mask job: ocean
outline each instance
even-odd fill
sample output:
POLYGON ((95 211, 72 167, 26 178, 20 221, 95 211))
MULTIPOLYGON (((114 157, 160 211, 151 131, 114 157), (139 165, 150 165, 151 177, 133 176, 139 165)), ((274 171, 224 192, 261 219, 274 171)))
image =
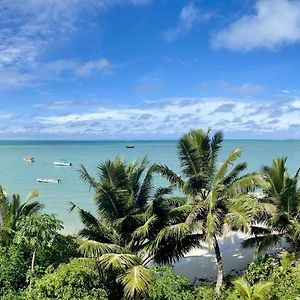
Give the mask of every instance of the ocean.
MULTIPOLYGON (((45 205, 44 212, 54 214, 64 222, 65 232, 73 233, 82 226, 76 212, 68 213, 71 201, 92 212, 96 209, 92 200, 92 194, 87 184, 81 181, 78 171, 82 163, 92 175, 96 175, 96 167, 101 162, 118 155, 129 161, 146 157, 151 161, 166 164, 179 173, 179 162, 177 156, 177 141, 172 141, 0 141, 0 184, 9 194, 18 193, 24 199, 30 191, 35 190, 39 192, 39 201, 45 205), (37 178, 59 178, 63 181, 59 184, 45 184, 36 182, 37 178), (72 167, 54 167, 53 162, 61 159, 65 159, 73 163, 72 167), (33 164, 24 162, 23 158, 30 155, 36 159, 33 164), (135 149, 126 149, 127 144, 135 144, 135 149)), ((225 140, 220 155, 220 162, 233 150, 238 147, 242 148, 244 152, 240 161, 247 161, 249 172, 259 170, 261 166, 270 164, 273 158, 287 156, 289 169, 292 174, 300 165, 300 141, 292 140, 225 140)), ((155 181, 156 185, 165 184, 158 176, 155 181)))

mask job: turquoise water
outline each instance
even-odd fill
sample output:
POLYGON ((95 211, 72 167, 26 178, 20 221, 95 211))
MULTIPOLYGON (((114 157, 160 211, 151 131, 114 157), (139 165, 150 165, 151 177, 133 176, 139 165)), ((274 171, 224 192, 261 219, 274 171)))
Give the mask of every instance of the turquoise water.
MULTIPOLYGON (((99 142, 89 141, 80 142, 62 141, 42 141, 6 142, 2 141, 0 145, 0 184, 10 193, 19 193, 24 197, 31 191, 36 189, 39 193, 39 201, 45 205, 44 212, 56 214, 64 223, 66 232, 73 232, 80 227, 80 222, 75 212, 68 214, 69 203, 72 201, 87 209, 93 211, 92 196, 87 185, 80 180, 78 173, 79 165, 83 164, 91 174, 95 174, 97 163, 120 154, 125 160, 141 159, 146 155, 151 162, 158 162, 166 164, 171 168, 179 172, 179 167, 175 141, 138 141, 134 142, 122 141, 103 141, 99 142), (62 184, 42 184, 35 180, 39 178, 62 178, 62 184), (74 164, 69 168, 55 167, 52 162, 61 159, 66 159, 74 164), (33 155, 37 161, 33 164, 24 163, 23 158, 29 155, 33 155), (127 149, 126 144, 135 144, 135 149, 127 149)), ((228 153, 237 147, 241 147, 244 151, 243 160, 248 161, 248 172, 257 170, 264 164, 270 164, 273 158, 280 156, 287 156, 290 171, 294 172, 300 165, 300 141, 229 140, 224 142, 219 160, 223 160, 228 153)), ((161 182, 158 177, 155 182, 161 182)))

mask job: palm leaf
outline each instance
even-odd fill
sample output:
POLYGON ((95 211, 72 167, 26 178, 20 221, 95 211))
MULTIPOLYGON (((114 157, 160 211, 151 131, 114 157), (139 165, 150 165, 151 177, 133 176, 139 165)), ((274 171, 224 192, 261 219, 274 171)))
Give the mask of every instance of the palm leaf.
POLYGON ((119 245, 107 243, 103 243, 91 240, 80 240, 79 245, 80 243, 79 249, 84 256, 87 257, 100 259, 104 254, 111 253, 122 253, 124 252, 124 248, 119 246, 119 245))
POLYGON ((146 292, 153 280, 154 280, 155 274, 153 271, 141 265, 137 265, 129 268, 122 274, 118 277, 117 281, 121 283, 124 287, 125 298, 134 299, 138 296, 146 292))
POLYGON ((128 270, 127 269, 140 264, 141 262, 141 258, 134 254, 116 253, 107 253, 102 255, 99 259, 99 265, 103 267, 105 269, 110 269, 122 271, 128 270))

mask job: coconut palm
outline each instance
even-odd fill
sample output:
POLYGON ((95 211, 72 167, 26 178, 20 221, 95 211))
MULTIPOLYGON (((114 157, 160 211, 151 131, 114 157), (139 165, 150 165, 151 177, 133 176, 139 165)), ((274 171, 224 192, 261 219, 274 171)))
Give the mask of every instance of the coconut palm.
POLYGON ((244 247, 256 245, 259 252, 284 240, 290 244, 293 250, 300 251, 300 190, 298 186, 299 168, 294 176, 289 175, 287 165, 287 158, 278 158, 273 160, 272 166, 264 166, 261 171, 262 175, 268 184, 267 184, 263 190, 263 196, 260 200, 262 208, 262 213, 259 219, 260 223, 251 226, 254 236, 243 243, 244 247))
POLYGON ((9 244, 12 240, 16 232, 17 224, 21 219, 25 217, 30 216, 39 212, 43 206, 37 201, 31 201, 39 195, 36 191, 29 193, 27 197, 23 203, 22 203, 18 194, 13 194, 12 197, 8 197, 6 192, 0 186, 0 238, 1 242, 5 244, 9 244))
MULTIPOLYGON (((84 238, 81 242, 80 248, 85 256, 96 258, 102 267, 117 274, 117 279, 124 287, 125 297, 132 298, 146 290, 153 278, 153 272, 146 267, 148 262, 157 256, 157 251, 148 252, 147 247, 157 235, 161 229, 170 224, 171 211, 182 204, 182 198, 168 198, 171 188, 162 188, 154 189, 152 184, 153 168, 145 158, 142 162, 127 163, 118 157, 114 160, 109 160, 99 165, 97 169, 97 178, 92 177, 82 165, 81 172, 82 179, 88 183, 94 191, 94 198, 97 209, 97 217, 72 203, 71 210, 77 208, 80 218, 84 226, 79 235, 84 238)), ((187 237, 192 241, 192 237, 187 237)), ((176 211, 172 213, 176 215, 176 211)))
MULTIPOLYGON (((217 133, 210 139, 208 130, 207 134, 201 130, 193 131, 183 136, 178 145, 183 177, 179 176, 165 166, 157 165, 154 169, 169 179, 172 183, 177 185, 190 199, 190 203, 176 209, 181 211, 186 217, 185 221, 177 224, 177 227, 171 226, 164 229, 158 234, 155 246, 157 247, 161 243, 165 243, 171 240, 179 240, 182 235, 187 236, 190 229, 188 224, 195 224, 199 231, 198 237, 214 249, 217 265, 216 293, 220 293, 220 289, 223 279, 223 270, 221 253, 218 241, 218 238, 222 236, 227 229, 247 231, 250 223, 258 208, 256 198, 247 193, 264 182, 260 176, 256 174, 250 174, 240 175, 246 168, 246 163, 235 163, 242 153, 241 149, 234 150, 222 164, 218 169, 216 158, 221 145, 222 133, 217 133)), ((186 250, 190 249, 187 244, 186 250)), ((178 259, 175 255, 174 259, 178 259)), ((193 234, 196 232, 189 232, 193 234)))
POLYGON ((267 294, 270 290, 273 284, 272 282, 265 282, 256 284, 252 286, 244 279, 242 277, 241 279, 235 280, 234 283, 236 293, 238 294, 240 299, 247 300, 262 300, 266 299, 267 294))

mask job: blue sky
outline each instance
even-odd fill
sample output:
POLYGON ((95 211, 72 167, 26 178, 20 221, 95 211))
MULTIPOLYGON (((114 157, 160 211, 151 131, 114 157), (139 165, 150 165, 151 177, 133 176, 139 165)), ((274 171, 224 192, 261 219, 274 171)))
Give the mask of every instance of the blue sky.
POLYGON ((0 139, 174 139, 191 128, 203 128, 224 129, 227 138, 300 138, 300 0, 197 0, 191 1, 173 0, 2 0, 0 4, 0 139))

